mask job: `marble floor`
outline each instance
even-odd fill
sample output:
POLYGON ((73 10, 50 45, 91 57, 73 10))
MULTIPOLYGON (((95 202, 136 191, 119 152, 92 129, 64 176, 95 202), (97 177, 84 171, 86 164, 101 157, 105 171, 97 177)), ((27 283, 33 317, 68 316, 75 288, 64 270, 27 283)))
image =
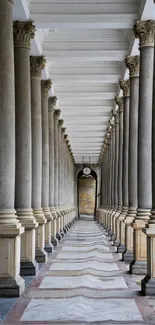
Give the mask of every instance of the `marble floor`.
MULTIPOLYGON (((127 325, 131 324, 138 325, 146 325, 155 324, 155 303, 153 299, 148 297, 142 297, 140 293, 140 287, 136 282, 136 278, 128 273, 128 266, 121 261, 121 255, 116 253, 116 250, 105 231, 91 218, 87 217, 83 217, 76 222, 56 248, 53 254, 50 254, 48 262, 43 265, 38 273, 28 285, 21 298, 12 300, 13 306, 6 316, 0 323, 7 325, 53 325, 57 324, 68 325, 100 324, 109 325, 127 325)), ((0 308, 3 309, 2 299, 0 299, 0 308)), ((11 306, 11 300, 8 298, 9 306, 11 306)), ((2 309, 0 314, 5 314, 2 309)))

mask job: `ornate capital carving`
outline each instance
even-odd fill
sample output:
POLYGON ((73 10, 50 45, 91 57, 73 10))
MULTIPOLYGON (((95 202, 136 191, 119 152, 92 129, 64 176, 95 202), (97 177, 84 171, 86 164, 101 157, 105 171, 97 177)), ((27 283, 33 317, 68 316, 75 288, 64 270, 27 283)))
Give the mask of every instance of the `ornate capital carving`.
POLYGON ((122 80, 124 79, 120 80, 120 87, 123 91, 123 96, 125 97, 129 97, 130 95, 130 79, 126 80, 122 80))
POLYGON ((54 111, 55 106, 56 108, 57 101, 57 97, 55 96, 50 97, 48 99, 49 107, 49 111, 54 111))
POLYGON ((117 111, 122 112, 123 110, 123 97, 116 96, 115 99, 116 103, 118 106, 119 110, 117 111))
POLYGON ((48 95, 49 90, 50 90, 52 85, 52 81, 49 79, 47 80, 41 80, 41 92, 44 94, 48 95))
POLYGON ((118 123, 119 123, 119 119, 118 110, 117 111, 115 107, 112 111, 112 114, 115 119, 115 124, 118 123))
POLYGON ((66 130, 66 128, 64 127, 62 127, 62 134, 65 134, 66 130))
POLYGON ((136 24, 134 26, 134 32, 135 38, 139 38, 140 43, 139 44, 140 48, 145 47, 152 46, 150 47, 154 46, 154 42, 155 26, 155 21, 153 20, 142 21, 138 20, 136 24))
POLYGON ((59 126, 62 128, 64 124, 64 120, 62 119, 60 119, 59 122, 59 126))
POLYGON ((126 66, 129 70, 130 74, 130 78, 135 77, 139 77, 139 73, 140 61, 140 56, 127 56, 125 59, 126 66))
POLYGON ((58 109, 57 109, 54 111, 54 115, 57 120, 60 116, 61 115, 61 111, 58 109))
POLYGON ((46 63, 46 59, 42 56, 30 56, 30 62, 31 74, 32 76, 41 78, 41 72, 44 68, 46 63))
POLYGON ((24 47, 30 49, 31 45, 31 38, 32 40, 35 36, 35 33, 36 29, 34 23, 31 21, 27 21, 23 22, 19 21, 15 21, 13 24, 13 28, 14 42, 15 47, 24 47))

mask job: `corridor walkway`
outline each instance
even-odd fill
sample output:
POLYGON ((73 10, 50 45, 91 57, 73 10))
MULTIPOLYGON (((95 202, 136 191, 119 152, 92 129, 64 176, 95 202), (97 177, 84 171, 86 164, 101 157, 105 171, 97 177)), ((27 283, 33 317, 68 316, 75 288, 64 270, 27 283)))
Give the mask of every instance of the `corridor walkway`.
POLYGON ((146 325, 151 324, 155 324, 155 314, 153 306, 154 300, 147 297, 142 297, 139 292, 140 288, 136 283, 134 277, 128 274, 128 267, 121 261, 121 257, 115 251, 105 231, 91 218, 83 216, 80 220, 75 223, 73 227, 64 238, 53 254, 51 254, 48 262, 42 266, 40 271, 26 290, 21 298, 17 300, 13 308, 1 324, 27 325, 36 324, 40 325, 47 324, 83 324, 87 323, 96 324, 134 324, 138 325, 142 324, 146 325))

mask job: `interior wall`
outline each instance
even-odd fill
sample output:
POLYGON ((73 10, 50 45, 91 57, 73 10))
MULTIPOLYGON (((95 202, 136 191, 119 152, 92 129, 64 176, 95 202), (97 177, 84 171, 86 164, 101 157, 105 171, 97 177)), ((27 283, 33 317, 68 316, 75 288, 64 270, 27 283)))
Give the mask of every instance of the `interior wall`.
POLYGON ((79 180, 79 210, 80 214, 88 214, 92 215, 94 214, 95 204, 96 186, 96 180, 92 177, 81 177, 79 180))

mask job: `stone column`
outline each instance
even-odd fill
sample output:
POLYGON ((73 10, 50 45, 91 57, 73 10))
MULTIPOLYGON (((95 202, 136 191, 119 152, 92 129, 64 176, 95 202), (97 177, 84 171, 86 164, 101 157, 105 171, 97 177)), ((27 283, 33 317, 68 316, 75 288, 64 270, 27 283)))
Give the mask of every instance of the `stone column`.
POLYGON ((0 254, 1 258, 0 269, 0 296, 10 297, 13 296, 19 296, 25 288, 24 280, 19 276, 20 268, 20 236, 24 231, 24 229, 19 222, 16 215, 16 211, 14 210, 15 188, 15 108, 14 75, 14 63, 13 40, 12 8, 13 1, 3 0, 0 3, 0 51, 0 61, 1 65, 0 74, 0 137, 0 196, 0 254))
POLYGON ((119 241, 120 239, 120 244, 117 248, 117 252, 120 253, 124 253, 125 249, 125 225, 124 220, 127 214, 128 210, 128 203, 129 205, 128 196, 128 159, 129 139, 129 114, 130 94, 130 80, 120 80, 120 87, 123 91, 123 108, 124 106, 123 113, 123 145, 122 176, 122 211, 119 218, 120 224, 120 234, 119 241))
POLYGON ((55 211, 54 202, 55 180, 54 158, 54 108, 56 108, 57 100, 57 99, 54 95, 53 97, 49 97, 49 204, 51 213, 53 218, 52 223, 52 230, 51 241, 54 246, 57 246, 58 242, 56 238, 56 218, 57 216, 55 211))
POLYGON ((39 57, 33 56, 30 57, 31 75, 31 103, 32 125, 32 206, 35 218, 39 225, 36 231, 36 258, 37 262, 45 262, 47 259, 47 254, 44 249, 45 243, 45 227, 46 219, 43 212, 41 203, 42 193, 42 123, 41 100, 41 71, 45 65, 45 59, 41 56, 39 57))
POLYGON ((119 122, 119 148, 118 167, 118 206, 117 211, 115 216, 116 218, 116 235, 115 246, 121 245, 120 244, 120 224, 121 220, 119 219, 121 211, 122 211, 122 171, 123 153, 123 97, 119 97, 117 95, 115 99, 116 101, 117 106, 118 104, 119 122))
POLYGON ((62 189, 62 202, 64 215, 63 218, 63 230, 66 234, 67 229, 66 224, 66 211, 64 198, 65 186, 65 164, 64 153, 65 155, 64 150, 64 135, 65 137, 66 128, 64 127, 62 127, 61 142, 62 140, 62 185, 61 183, 62 189))
POLYGON ((111 179, 111 212, 109 217, 110 219, 110 228, 109 235, 112 235, 113 233, 112 229, 112 225, 113 213, 115 212, 114 208, 115 210, 114 197, 114 172, 115 156, 115 119, 113 116, 110 121, 111 127, 112 127, 112 131, 111 148, 111 176, 112 174, 111 179))
POLYGON ((114 240, 116 239, 116 222, 118 203, 118 167, 119 149, 119 117, 118 110, 114 109, 113 110, 113 115, 115 119, 115 155, 114 172, 114 209, 115 207, 114 212, 112 218, 112 233, 113 233, 111 238, 114 240))
POLYGON ((154 296, 155 294, 155 255, 154 251, 155 245, 155 42, 154 45, 154 67, 153 88, 153 105, 152 110, 153 108, 152 115, 152 207, 151 216, 149 222, 149 223, 143 231, 146 234, 147 238, 147 274, 142 281, 141 285, 142 293, 145 295, 154 296))
POLYGON ((51 80, 41 80, 41 97, 42 119, 42 206, 44 215, 47 221, 46 225, 45 226, 45 248, 44 248, 47 253, 52 253, 53 249, 53 247, 51 243, 51 223, 52 217, 49 206, 49 129, 48 108, 48 94, 52 84, 51 80))
POLYGON ((62 194, 63 196, 62 189, 62 158, 63 160, 62 151, 62 129, 64 122, 64 120, 60 119, 58 123, 58 144, 59 162, 59 168, 58 179, 58 183, 59 201, 60 219, 60 232, 61 236, 64 236, 63 227, 63 213, 64 215, 62 204, 62 194))
POLYGON ((139 37, 140 43, 140 67, 139 90, 139 94, 138 137, 138 208, 136 217, 133 224, 134 230, 134 260, 130 266, 130 272, 137 274, 147 274, 147 263, 146 259, 147 254, 146 249, 146 237, 142 230, 148 222, 149 218, 151 214, 152 202, 152 149, 151 145, 152 139, 152 104, 153 90, 152 83, 153 77, 154 41, 154 21, 138 21, 134 27, 135 37, 139 37))
POLYGON ((15 195, 15 207, 17 211, 18 219, 25 228, 25 232, 21 237, 21 264, 20 275, 35 275, 38 268, 35 259, 35 229, 37 225, 31 206, 32 194, 32 155, 31 132, 31 100, 30 77, 30 62, 29 58, 30 46, 30 41, 35 35, 35 27, 31 21, 27 22, 22 22, 16 21, 13 26, 14 42, 15 70, 15 115, 16 137, 16 150, 15 195))
POLYGON ((123 256, 123 260, 130 262, 133 260, 133 230, 132 223, 135 217, 136 217, 138 201, 137 174, 138 144, 138 116, 139 94, 139 56, 128 56, 126 59, 126 65, 129 70, 130 74, 130 97, 129 120, 129 164, 128 168, 129 186, 128 188, 129 192, 129 205, 128 212, 124 220, 125 224, 125 246, 126 250, 123 256))
POLYGON ((57 223, 56 225, 57 229, 56 238, 59 240, 61 240, 60 227, 60 219, 59 202, 59 188, 58 190, 59 184, 59 162, 58 145, 58 118, 60 117, 61 111, 57 109, 54 113, 54 160, 55 178, 54 196, 54 203, 56 211, 57 219, 57 223))

